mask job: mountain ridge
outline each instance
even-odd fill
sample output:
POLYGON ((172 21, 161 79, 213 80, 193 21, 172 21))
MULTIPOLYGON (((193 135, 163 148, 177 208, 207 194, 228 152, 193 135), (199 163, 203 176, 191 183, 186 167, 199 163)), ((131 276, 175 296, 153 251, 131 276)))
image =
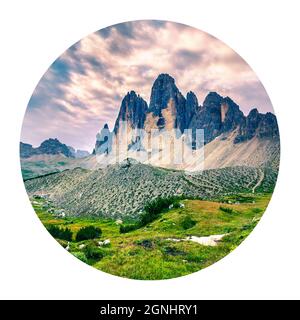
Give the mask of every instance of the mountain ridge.
POLYGON ((20 158, 29 158, 36 155, 56 155, 61 154, 69 158, 83 158, 88 156, 91 154, 87 151, 78 149, 77 151, 72 147, 60 142, 57 138, 49 138, 43 141, 42 141, 39 147, 34 148, 31 144, 25 143, 21 141, 20 144, 20 158))
POLYGON ((92 155, 82 152, 81 156, 77 156, 77 151, 55 139, 49 139, 42 142, 40 147, 34 149, 31 144, 20 143, 21 162, 27 177, 49 172, 53 170, 58 171, 79 166, 89 169, 103 168, 107 166, 130 157, 142 163, 170 169, 193 171, 243 165, 258 167, 270 166, 278 168, 279 164, 280 148, 279 133, 276 116, 272 112, 260 113, 257 108, 253 108, 246 117, 239 107, 230 97, 223 97, 216 92, 212 91, 207 94, 201 106, 197 97, 191 90, 184 96, 177 87, 174 78, 167 74, 160 74, 153 83, 149 105, 139 94, 132 90, 127 93, 122 100, 118 115, 111 130, 106 123, 97 135, 95 146, 92 155), (159 151, 153 154, 152 159, 147 158, 150 149, 144 144, 148 136, 140 137, 133 136, 138 129, 143 129, 147 136, 152 129, 157 129, 158 137, 166 131, 177 130, 175 143, 179 144, 185 133, 184 129, 204 129, 204 145, 197 150, 197 146, 192 145, 200 159, 202 150, 205 156, 203 161, 187 158, 186 164, 174 165, 160 160, 159 151), (116 157, 113 151, 114 137, 121 138, 120 144, 125 147, 125 152, 121 153, 116 157), (129 141, 122 139, 122 132, 124 123, 128 126, 127 131, 131 137, 129 141), (47 155, 63 155, 62 159, 48 158, 37 159, 42 154, 47 155), (81 157, 85 161, 74 161, 81 157), (63 157, 68 157, 67 161, 63 157))
MULTIPOLYGON (((146 150, 145 139, 139 137, 139 142, 137 145, 137 139, 134 135, 136 129, 144 129, 147 134, 153 129, 158 130, 158 134, 168 131, 177 130, 176 137, 185 135, 185 129, 191 129, 193 133, 197 129, 204 129, 204 144, 206 145, 212 142, 217 138, 226 139, 226 136, 235 134, 230 147, 233 151, 238 148, 234 145, 243 144, 254 139, 258 139, 268 144, 273 141, 275 146, 279 145, 279 133, 276 116, 270 112, 264 113, 258 112, 257 108, 253 108, 247 116, 241 111, 239 105, 234 102, 229 96, 223 97, 216 92, 209 92, 203 102, 203 106, 199 105, 197 96, 190 90, 185 98, 176 85, 175 79, 167 74, 160 74, 154 82, 151 91, 149 106, 146 101, 142 99, 140 95, 133 91, 128 92, 122 100, 118 116, 116 119, 114 128, 111 132, 107 127, 102 129, 97 137, 94 154, 99 155, 104 154, 109 155, 113 148, 108 146, 107 142, 113 143, 114 135, 119 132, 122 120, 128 126, 127 133, 132 134, 132 141, 121 140, 121 145, 127 145, 128 150, 146 150)), ((257 143, 261 147, 263 143, 257 143)))
POLYGON ((149 107, 146 101, 141 98, 135 91, 128 92, 122 100, 118 115, 115 122, 113 132, 115 133, 119 130, 120 121, 126 121, 130 127, 134 129, 139 128, 148 131, 151 129, 178 129, 183 133, 184 129, 204 129, 205 139, 206 144, 218 136, 225 132, 229 132, 239 127, 239 135, 235 141, 236 144, 250 139, 255 136, 267 138, 272 138, 279 135, 277 121, 275 115, 269 112, 265 114, 257 112, 257 108, 253 108, 246 117, 239 107, 230 97, 222 97, 216 92, 209 92, 205 98, 202 106, 200 106, 196 95, 190 90, 185 98, 176 85, 175 79, 167 74, 160 74, 154 82, 151 91, 149 107), (258 117, 252 117, 256 109, 258 117), (265 125, 269 126, 263 132, 262 127, 265 125), (254 130, 259 129, 258 135, 254 130))

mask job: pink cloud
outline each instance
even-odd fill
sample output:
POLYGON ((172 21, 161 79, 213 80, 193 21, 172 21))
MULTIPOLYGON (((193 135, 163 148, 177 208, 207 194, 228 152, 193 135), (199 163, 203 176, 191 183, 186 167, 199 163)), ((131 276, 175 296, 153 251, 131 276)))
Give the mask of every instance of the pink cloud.
POLYGON ((145 100, 149 101, 152 84, 159 73, 168 73, 175 78, 178 87, 184 95, 189 91, 194 91, 201 104, 208 91, 216 91, 225 96, 229 96, 239 104, 242 110, 246 113, 254 106, 263 112, 272 111, 271 103, 261 83, 249 66, 243 59, 224 43, 202 31, 179 24, 168 22, 135 21, 110 27, 90 35, 80 41, 68 50, 51 66, 38 85, 29 104, 25 118, 22 133, 22 140, 36 145, 48 137, 57 137, 65 143, 81 149, 92 149, 96 134, 106 121, 112 127, 118 112, 122 98, 129 90, 134 90, 142 96, 145 100))

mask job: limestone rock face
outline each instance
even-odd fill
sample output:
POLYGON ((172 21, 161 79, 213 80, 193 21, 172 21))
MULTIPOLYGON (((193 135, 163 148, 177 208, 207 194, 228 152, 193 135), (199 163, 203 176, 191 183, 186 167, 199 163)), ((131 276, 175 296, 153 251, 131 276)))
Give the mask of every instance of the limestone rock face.
POLYGON ((232 131, 238 127, 244 120, 244 115, 237 104, 232 100, 228 97, 225 97, 222 102, 221 105, 221 112, 222 132, 228 132, 232 131))
POLYGON ((200 111, 199 107, 198 100, 195 94, 191 91, 190 90, 187 94, 186 99, 186 119, 184 128, 188 128, 193 116, 199 109, 200 111))
POLYGON ((96 154, 107 154, 110 152, 111 148, 110 143, 112 136, 112 134, 109 129, 108 124, 105 124, 98 135, 97 134, 97 138, 94 151, 93 153, 96 154))
POLYGON ((186 127, 186 100, 176 86, 174 78, 167 74, 160 74, 154 82, 151 92, 150 104, 148 112, 151 113, 150 117, 156 117, 156 124, 157 128, 170 130, 168 129, 179 128, 182 132, 186 127))
MULTIPOLYGON (((159 75, 154 82, 151 91, 149 108, 146 101, 133 91, 128 92, 123 99, 120 108, 113 131, 117 135, 120 130, 120 124, 125 122, 129 133, 134 132, 130 129, 144 129, 148 134, 153 128, 159 132, 177 129, 180 136, 187 129, 204 129, 204 143, 207 144, 222 135, 221 139, 226 139, 231 133, 235 134, 234 144, 245 142, 257 137, 259 139, 277 139, 279 135, 276 117, 273 113, 260 114, 257 109, 253 109, 248 116, 245 116, 238 105, 229 97, 223 97, 216 92, 209 92, 205 98, 202 106, 199 105, 197 97, 193 92, 189 91, 185 98, 176 85, 175 79, 168 74, 163 73, 159 75)), ((121 143, 128 145, 129 150, 137 141, 134 139, 128 143, 124 141, 121 143)), ((96 149, 100 146, 101 142, 97 142, 96 149)), ((100 137, 104 134, 101 130, 100 137)), ((107 141, 101 138, 100 141, 107 141)), ((109 152, 107 149, 103 152, 109 152)))
POLYGON ((114 128, 114 132, 117 133, 119 129, 121 121, 127 122, 127 124, 131 129, 143 128, 146 117, 146 113, 148 109, 147 103, 143 99, 143 98, 136 94, 135 91, 129 91, 123 99, 121 105, 118 116, 116 120, 114 128))
POLYGON ((245 117, 243 122, 240 125, 238 134, 235 139, 235 143, 240 143, 245 141, 250 140, 254 137, 257 137, 261 139, 267 138, 270 139, 279 139, 279 131, 277 123, 277 120, 275 115, 269 112, 265 114, 260 114, 256 108, 255 108, 250 111, 247 117, 245 117))
POLYGON ((214 138, 220 134, 222 125, 221 116, 221 104, 223 99, 220 95, 215 92, 210 92, 206 97, 203 103, 203 107, 199 109, 193 116, 189 125, 189 129, 204 129, 204 135, 205 143, 207 143, 214 139, 214 138))

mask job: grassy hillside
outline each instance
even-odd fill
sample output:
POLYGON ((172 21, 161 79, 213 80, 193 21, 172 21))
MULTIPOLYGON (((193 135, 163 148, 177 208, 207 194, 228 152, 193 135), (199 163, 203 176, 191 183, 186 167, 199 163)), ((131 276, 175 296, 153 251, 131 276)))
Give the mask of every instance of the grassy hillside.
MULTIPOLYGON (((195 200, 181 200, 179 206, 167 210, 163 213, 158 214, 155 220, 136 230, 127 233, 121 234, 119 230, 121 221, 96 217, 58 217, 62 213, 51 202, 42 198, 33 198, 31 203, 45 227, 56 226, 63 230, 67 228, 72 232, 72 239, 69 243, 69 250, 73 255, 97 269, 119 276, 135 279, 165 279, 182 276, 202 269, 216 262, 237 247, 253 229, 261 217, 270 199, 271 194, 233 194, 217 198, 213 201, 195 200), (102 229, 102 234, 97 238, 92 240, 76 241, 76 235, 80 229, 87 226, 92 226, 102 229), (200 244, 187 239, 191 236, 198 237, 205 237, 212 235, 226 235, 214 246, 200 244), (99 246, 99 241, 110 240, 108 244, 99 246)), ((67 247, 68 241, 56 239, 63 247, 67 247)), ((124 224, 132 222, 128 220, 121 223, 124 224)))

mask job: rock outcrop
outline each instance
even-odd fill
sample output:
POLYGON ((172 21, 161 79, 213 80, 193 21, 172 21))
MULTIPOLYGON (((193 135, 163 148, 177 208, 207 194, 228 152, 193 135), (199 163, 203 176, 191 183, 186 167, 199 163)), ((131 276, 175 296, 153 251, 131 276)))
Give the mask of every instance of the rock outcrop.
POLYGON ((127 122, 127 124, 131 129, 143 128, 146 117, 146 115, 148 108, 147 102, 143 100, 143 98, 136 94, 135 91, 129 91, 123 99, 121 105, 118 116, 116 120, 114 128, 114 132, 117 133, 120 126, 120 122, 127 122))
POLYGON ((261 139, 279 139, 279 131, 277 123, 277 120, 275 115, 269 112, 265 114, 260 114, 256 108, 251 110, 247 117, 244 118, 239 127, 238 134, 235 139, 235 143, 240 143, 245 141, 250 140, 254 137, 257 137, 261 139))

